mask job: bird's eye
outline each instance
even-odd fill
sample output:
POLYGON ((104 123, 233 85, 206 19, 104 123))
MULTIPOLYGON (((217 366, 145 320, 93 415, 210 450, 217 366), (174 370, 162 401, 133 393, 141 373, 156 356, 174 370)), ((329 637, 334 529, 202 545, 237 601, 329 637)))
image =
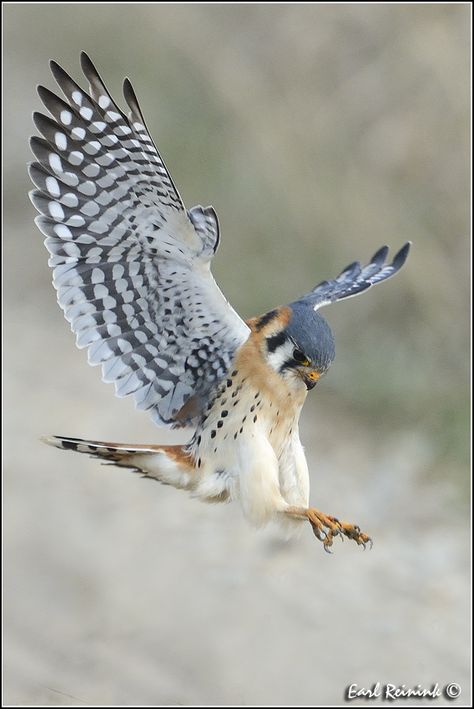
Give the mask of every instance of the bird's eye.
POLYGON ((293 359, 298 363, 304 366, 308 366, 310 364, 310 360, 304 354, 304 353, 297 349, 296 348, 293 352, 293 359))

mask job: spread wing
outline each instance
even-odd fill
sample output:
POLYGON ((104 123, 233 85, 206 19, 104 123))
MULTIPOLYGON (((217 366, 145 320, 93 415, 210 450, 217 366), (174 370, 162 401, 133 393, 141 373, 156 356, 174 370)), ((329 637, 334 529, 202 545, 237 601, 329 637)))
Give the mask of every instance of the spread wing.
POLYGON ((367 266, 361 267, 360 262, 355 262, 346 267, 335 279, 321 282, 309 293, 301 299, 310 303, 316 310, 324 306, 342 299, 354 296, 368 289, 372 286, 389 278, 399 271, 405 262, 410 248, 410 242, 407 242, 395 256, 391 264, 384 264, 389 250, 387 246, 380 248, 374 255, 367 266))
POLYGON ((37 89, 52 118, 35 112, 34 121, 44 138, 32 137, 31 146, 37 160, 29 166, 30 175, 37 188, 30 196, 40 214, 35 221, 46 237, 58 301, 77 338, 78 347, 88 347, 88 358, 91 365, 102 365, 103 381, 114 382, 118 397, 133 394, 138 408, 149 410, 155 422, 177 426, 192 423, 220 379, 227 373, 237 348, 247 339, 250 331, 223 296, 210 272, 210 262, 219 242, 218 218, 212 207, 195 207, 188 212, 147 130, 130 81, 124 80, 124 95, 130 110, 128 117, 116 106, 87 54, 81 54, 82 68, 91 88, 89 96, 55 62, 51 62, 52 73, 65 96, 66 102, 42 86, 37 89))

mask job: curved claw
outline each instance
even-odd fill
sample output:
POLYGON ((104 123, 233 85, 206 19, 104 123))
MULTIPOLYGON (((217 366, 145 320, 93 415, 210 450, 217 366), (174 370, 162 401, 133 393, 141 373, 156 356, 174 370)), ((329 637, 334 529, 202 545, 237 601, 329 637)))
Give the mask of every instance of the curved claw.
POLYGON ((327 536, 327 535, 322 528, 317 527, 316 525, 312 525, 312 529, 314 534, 320 542, 321 540, 324 544, 324 542, 327 536))
POLYGON ((372 539, 366 535, 365 536, 362 532, 360 539, 355 539, 358 545, 362 545, 363 547, 364 552, 368 546, 366 545, 370 545, 368 549, 372 549, 373 545, 372 539))
POLYGON ((345 537, 354 540, 358 545, 362 545, 364 550, 369 543, 371 549, 373 544, 370 537, 362 531, 359 526, 344 522, 341 522, 338 518, 324 514, 314 508, 307 509, 307 516, 312 526, 313 532, 318 539, 323 542, 324 549, 328 553, 332 553, 329 548, 333 545, 334 538, 339 536, 343 542, 345 537))
POLYGON ((330 529, 326 534, 326 538, 324 543, 323 544, 324 548, 327 553, 332 553, 329 548, 333 545, 333 541, 334 537, 338 534, 338 530, 336 530, 330 529))

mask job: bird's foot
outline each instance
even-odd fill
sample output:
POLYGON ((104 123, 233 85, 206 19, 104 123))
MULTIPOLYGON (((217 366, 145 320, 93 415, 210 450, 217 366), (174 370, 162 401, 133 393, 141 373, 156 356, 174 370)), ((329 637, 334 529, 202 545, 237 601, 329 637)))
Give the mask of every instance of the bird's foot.
POLYGON ((306 512, 307 517, 312 526, 313 532, 318 539, 323 542, 324 549, 329 553, 335 537, 340 535, 342 539, 346 537, 355 541, 359 545, 363 545, 364 551, 368 543, 372 548, 372 540, 367 534, 363 533, 357 525, 339 521, 337 518, 325 514, 314 508, 309 508, 306 512))

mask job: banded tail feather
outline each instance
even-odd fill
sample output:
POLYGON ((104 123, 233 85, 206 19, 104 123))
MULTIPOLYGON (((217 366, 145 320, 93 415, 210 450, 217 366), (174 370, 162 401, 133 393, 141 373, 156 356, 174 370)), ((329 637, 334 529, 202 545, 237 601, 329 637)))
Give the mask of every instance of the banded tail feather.
POLYGON ((51 435, 40 437, 43 442, 59 449, 73 451, 106 461, 110 464, 131 469, 153 479, 180 489, 192 490, 195 483, 194 474, 194 460, 185 447, 181 445, 127 444, 87 440, 78 438, 51 435))

